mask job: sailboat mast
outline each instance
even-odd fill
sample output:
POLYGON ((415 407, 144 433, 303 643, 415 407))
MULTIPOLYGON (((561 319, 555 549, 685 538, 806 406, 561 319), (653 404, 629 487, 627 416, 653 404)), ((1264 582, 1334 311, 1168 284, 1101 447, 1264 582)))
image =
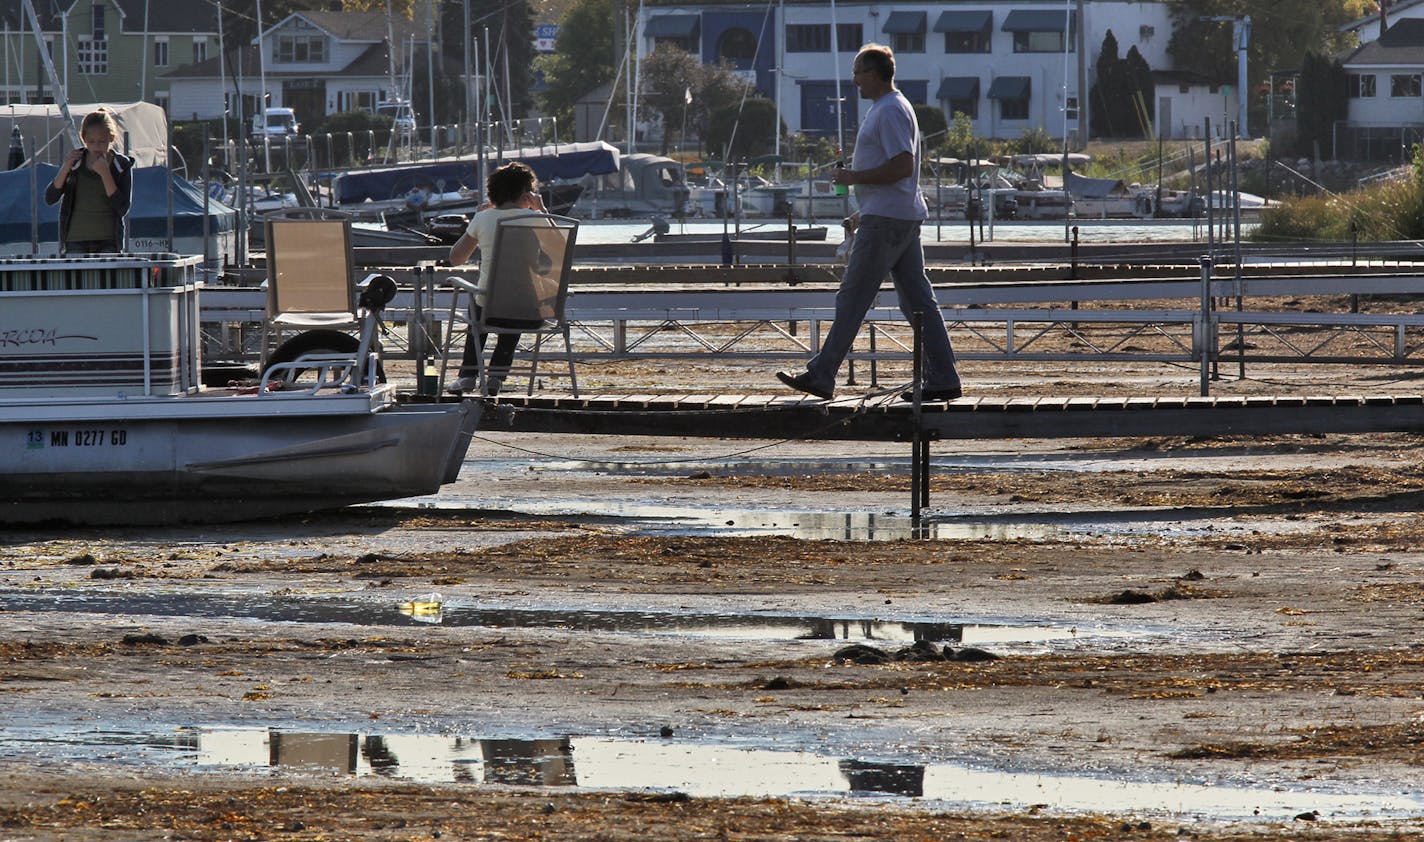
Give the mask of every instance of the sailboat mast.
POLYGON ((68 134, 75 146, 82 146, 82 140, 75 126, 68 106, 67 91, 60 83, 53 62, 44 42, 39 22, 31 0, 23 0, 23 5, 35 39, 38 51, 54 94, 54 98, 64 118, 68 134))
POLYGON ((140 64, 139 100, 147 101, 146 79, 148 62, 148 49, 150 30, 150 0, 145 0, 144 9, 144 20, 142 42, 142 50, 140 64))
POLYGON ((838 25, 835 0, 830 1, 833 62, 833 76, 836 86, 833 98, 835 105, 837 133, 837 155, 844 155, 844 135, 842 111, 843 91, 844 87, 841 80, 839 29, 838 25))
POLYGON ((229 145, 229 137, 228 120, 226 66, 223 15, 221 0, 218 1, 217 8, 217 17, 219 48, 219 63, 220 83, 224 105, 222 113, 223 151, 223 168, 227 169, 231 161, 229 145))
POLYGON ((392 98, 399 98, 399 93, 396 88, 395 75, 395 47, 392 12, 390 0, 386 0, 386 5, 388 57, 388 81, 392 98))

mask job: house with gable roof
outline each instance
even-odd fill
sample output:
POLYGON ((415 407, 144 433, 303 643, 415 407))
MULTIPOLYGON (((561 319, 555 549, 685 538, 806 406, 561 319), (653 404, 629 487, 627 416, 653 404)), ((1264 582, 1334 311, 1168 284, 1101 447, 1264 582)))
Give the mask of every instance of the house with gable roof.
MULTIPOLYGON (((124 103, 144 100, 166 107, 171 97, 164 75, 178 66, 205 61, 218 52, 218 26, 215 4, 182 0, 34 0, 42 41, 47 45, 60 85, 71 101, 124 103)), ((0 75, 0 89, 7 103, 46 103, 55 101, 53 86, 38 57, 35 36, 20 4, 11 2, 0 10, 0 55, 4 55, 7 71, 0 75)))
POLYGON ((299 122, 307 124, 322 116, 347 111, 374 111, 377 103, 400 98, 411 38, 415 34, 412 22, 399 15, 389 18, 381 12, 298 11, 264 31, 242 49, 219 60, 217 56, 169 71, 164 78, 170 92, 169 112, 174 119, 211 119, 239 112, 252 115, 262 103, 263 80, 266 84, 266 107, 292 107, 299 122))
POLYGON ((1424 140, 1424 16, 1394 18, 1385 32, 1340 58, 1347 75, 1349 96, 1347 121, 1343 127, 1338 126, 1331 157, 1407 159, 1411 146, 1424 140))

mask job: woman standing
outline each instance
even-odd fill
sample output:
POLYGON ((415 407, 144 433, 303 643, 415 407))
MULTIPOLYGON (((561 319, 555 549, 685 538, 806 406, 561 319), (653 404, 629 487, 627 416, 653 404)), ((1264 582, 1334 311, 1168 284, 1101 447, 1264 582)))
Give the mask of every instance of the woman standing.
POLYGON ((126 217, 131 204, 133 159, 116 151, 113 146, 118 134, 118 127, 111 113, 104 107, 86 115, 81 125, 82 147, 71 150, 52 182, 45 189, 46 204, 60 203, 59 240, 61 254, 87 254, 122 251, 126 243, 126 217))

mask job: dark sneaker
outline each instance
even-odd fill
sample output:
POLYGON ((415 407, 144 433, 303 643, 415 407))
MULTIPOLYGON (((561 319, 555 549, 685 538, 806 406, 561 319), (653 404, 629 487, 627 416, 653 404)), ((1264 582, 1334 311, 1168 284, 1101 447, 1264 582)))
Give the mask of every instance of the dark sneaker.
MULTIPOLYGON (((962 390, 959 386, 949 388, 923 389, 921 393, 922 402, 937 402, 954 400, 962 397, 962 390)), ((914 402, 914 392, 912 388, 901 393, 901 399, 908 402, 914 402)))
POLYGON ((777 379, 785 385, 795 390, 803 392, 824 400, 829 400, 833 398, 834 392, 833 388, 823 387, 814 383, 808 371, 794 375, 787 372, 781 371, 776 374, 777 379))

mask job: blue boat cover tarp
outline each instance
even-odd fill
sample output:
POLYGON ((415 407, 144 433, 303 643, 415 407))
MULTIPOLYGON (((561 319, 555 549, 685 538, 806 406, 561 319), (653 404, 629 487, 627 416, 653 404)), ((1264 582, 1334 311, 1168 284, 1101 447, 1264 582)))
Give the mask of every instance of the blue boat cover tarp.
MULTIPOLYGON (((173 190, 174 237, 202 237, 203 231, 204 195, 198 188, 175 174, 170 176, 167 167, 135 167, 133 182, 133 197, 128 220, 129 238, 167 238, 168 201, 164 178, 171 178, 173 190)), ((43 198, 44 187, 54 179, 58 167, 39 163, 34 177, 38 195, 32 194, 30 167, 0 172, 0 244, 31 243, 31 214, 39 218, 39 243, 56 243, 58 236, 58 205, 45 205, 43 198)), ((235 210, 211 199, 208 204, 210 233, 229 232, 235 228, 235 210)))
MULTIPOLYGON (((333 183, 334 199, 338 205, 358 204, 365 201, 384 201, 401 198, 414 190, 439 193, 454 192, 462 189, 482 192, 482 186, 478 184, 477 161, 469 157, 434 160, 390 167, 350 171, 337 176, 333 183)), ((585 176, 617 172, 619 168, 619 151, 608 143, 602 141, 505 150, 501 157, 486 159, 491 167, 516 160, 529 166, 541 183, 581 179, 585 176)))

